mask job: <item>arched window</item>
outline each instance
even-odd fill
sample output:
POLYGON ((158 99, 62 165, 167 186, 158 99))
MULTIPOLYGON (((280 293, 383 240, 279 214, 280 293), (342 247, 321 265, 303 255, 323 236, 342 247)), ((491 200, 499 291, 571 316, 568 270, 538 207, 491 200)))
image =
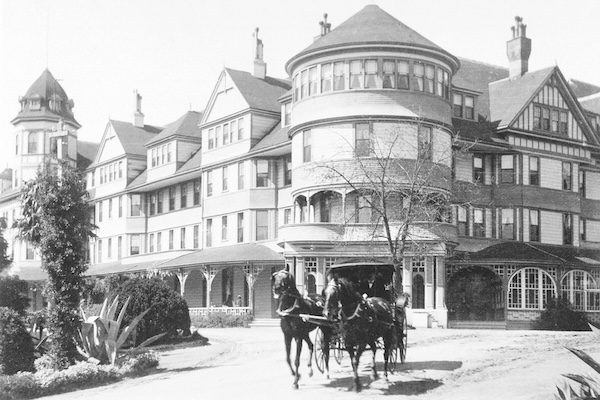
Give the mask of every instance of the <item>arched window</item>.
POLYGON ((584 311, 600 311, 600 289, 594 279, 588 272, 580 270, 575 270, 567 273, 561 280, 561 296, 569 300, 575 310, 584 311))
POLYGON ((544 309, 549 299, 556 295, 556 287, 550 275, 546 272, 538 268, 524 268, 518 271, 511 277, 508 287, 508 309, 544 309))
POLYGON ((37 154, 38 152, 38 132, 30 132, 28 136, 28 154, 37 154))
POLYGON ((317 292, 316 287, 316 279, 314 275, 313 274, 309 274, 306 278, 306 290, 308 293, 309 294, 314 294, 317 292))

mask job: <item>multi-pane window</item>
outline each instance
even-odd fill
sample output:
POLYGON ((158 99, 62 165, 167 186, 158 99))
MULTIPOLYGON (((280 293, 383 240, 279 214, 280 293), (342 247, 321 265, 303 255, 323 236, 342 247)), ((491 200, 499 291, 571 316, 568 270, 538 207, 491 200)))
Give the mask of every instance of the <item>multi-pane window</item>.
POLYGON ((468 211, 466 207, 462 206, 458 206, 457 213, 457 221, 458 233, 459 235, 464 236, 468 235, 468 211))
MULTIPOLYGON (((98 253, 97 258, 98 263, 102 263, 102 240, 98 240, 97 245, 97 249, 98 253)), ((33 257, 29 258, 28 256, 27 259, 33 259, 33 257)), ((27 255, 29 255, 28 253, 27 255)))
POLYGON ((284 217, 283 224, 289 224, 293 221, 291 221, 292 209, 288 208, 286 209, 284 209, 284 217))
POLYGON ((474 97, 457 93, 453 94, 453 113, 454 117, 461 118, 469 119, 474 120, 474 97))
POLYGON ((206 179, 207 187, 206 197, 211 197, 213 193, 213 171, 207 171, 206 179))
POLYGON ((478 156, 476 155, 474 156, 473 157, 473 182, 478 183, 483 183, 484 181, 484 160, 482 156, 478 156))
POLYGON ((580 168, 579 171, 579 193, 582 197, 586 197, 586 171, 585 171, 580 168))
POLYGON ((540 242, 540 223, 539 210, 529 210, 529 233, 530 241, 535 242, 540 242))
POLYGON ((551 111, 551 131, 557 133, 559 129, 559 111, 554 109, 552 110, 551 111))
POLYGON ((212 218, 211 220, 210 218, 206 220, 206 247, 212 247, 212 218))
POLYGON ((187 206, 187 183, 184 183, 180 185, 180 192, 181 190, 180 197, 180 207, 182 208, 186 208, 187 206))
MULTIPOLYGON (((234 120, 230 122, 230 138, 231 138, 230 142, 233 142, 237 134, 237 120, 234 120)), ((290 108, 290 113, 291 111, 291 106, 290 108)), ((286 107, 286 111, 287 113, 287 109, 286 107)), ((292 103, 287 103, 290 104, 292 103)))
POLYGON ((564 213, 563 216, 563 244, 568 245, 572 245, 573 243, 573 215, 569 213, 564 213))
POLYGON ((121 194, 118 199, 118 216, 119 218, 123 217, 123 197, 121 194))
POLYGON ((199 225, 194 225, 193 230, 193 248, 197 249, 198 247, 199 249, 199 225))
POLYGON ((463 98, 461 94, 455 93, 453 95, 453 116, 458 118, 462 118, 463 116, 463 98))
POLYGON ((292 162, 291 155, 287 155, 283 158, 284 178, 284 186, 286 186, 291 185, 292 181, 292 162))
POLYGON ((303 162, 309 162, 312 160, 311 149, 311 142, 312 144, 311 135, 311 130, 305 130, 303 133, 303 162))
POLYGON ((361 156, 368 156, 372 154, 371 128, 369 123, 356 123, 355 126, 355 154, 360 157, 361 156))
POLYGON ((135 234, 137 235, 131 235, 130 240, 130 255, 136 255, 140 254, 140 248, 141 238, 139 234, 135 234))
POLYGON ((424 91, 424 83, 425 67, 423 63, 419 62, 415 62, 413 68, 414 68, 413 73, 414 89, 418 91, 424 91))
POLYGON ((228 239, 228 220, 227 216, 222 216, 221 221, 221 240, 223 241, 227 241, 228 239))
POLYGON ((154 234, 150 234, 149 237, 149 252, 152 253, 154 252, 154 234))
POLYGON ((238 213, 237 216, 237 242, 241 244, 244 240, 244 214, 242 213, 238 213))
POLYGON ((193 201, 194 205, 199 205, 200 203, 200 182, 199 180, 195 180, 193 184, 193 201))
POLYGON ((420 160, 431 161, 432 159, 432 142, 431 138, 432 134, 432 128, 427 126, 423 126, 419 125, 418 130, 418 157, 420 160))
POLYGON ((222 191, 224 192, 228 191, 228 167, 226 166, 225 165, 222 169, 222 191))
POLYGON ((333 64, 333 84, 334 82, 333 88, 335 91, 340 90, 344 90, 345 88, 345 67, 343 62, 337 62, 333 64))
POLYGON ((309 96, 314 95, 318 93, 318 88, 319 78, 317 72, 317 67, 315 66, 316 67, 311 67, 309 70, 309 96))
POLYGON ((530 157, 529 158, 529 184, 532 185, 539 186, 540 184, 540 161, 539 157, 536 157, 532 156, 530 157))
POLYGON ((579 225, 580 241, 586 241, 586 219, 582 218, 580 218, 579 225))
POLYGON ((256 160, 256 187, 268 187, 269 175, 269 160, 256 160))
POLYGON ((243 117, 238 120, 238 132, 237 136, 238 140, 240 140, 244 139, 245 133, 245 120, 243 117))
POLYGON ((123 163, 121 160, 118 164, 118 172, 119 176, 118 177, 119 179, 123 177, 123 163))
POLYGON ((224 125, 223 126, 223 145, 227 145, 229 143, 230 133, 229 131, 230 127, 228 123, 224 125))
POLYGON ((161 214, 163 211, 163 192, 162 190, 158 190, 156 195, 157 201, 157 214, 161 214))
POLYGON ((562 165, 562 186, 563 190, 572 190, 572 164, 569 162, 563 162, 562 165))
MULTIPOLYGON (((33 245, 30 242, 26 242, 26 260, 33 260, 35 257, 35 253, 33 245)), ((100 244, 100 249, 99 254, 101 254, 101 246, 100 244)), ((98 262, 101 262, 101 260, 99 257, 98 262)))
POLYGON ((169 194, 169 211, 171 211, 175 210, 175 203, 176 189, 174 186, 170 186, 168 190, 169 194))
POLYGON ((122 257, 122 241, 123 237, 121 236, 119 236, 117 242, 117 258, 119 261, 122 257))
POLYGON ((101 222, 102 222, 103 218, 103 202, 101 201, 97 203, 98 205, 98 221, 101 222))
POLYGON ((210 128, 208 131, 208 149, 212 149, 216 146, 214 146, 215 140, 215 135, 214 128, 210 128))
POLYGON ((395 60, 384 60, 382 65, 383 69, 382 74, 382 87, 385 89, 390 88, 388 89, 393 89, 396 87, 395 76, 395 60))
POLYGON ((509 281, 508 300, 508 309, 544 309, 549 299, 556 295, 556 288, 550 275, 546 272, 537 268, 523 268, 513 275, 509 281))
MULTIPOLYGON (((289 126, 291 123, 291 112, 292 110, 291 103, 289 102, 284 104, 284 126, 289 126)), ((235 122, 235 121, 232 122, 232 126, 236 123, 235 122)), ((233 132, 234 127, 233 129, 232 127, 232 131, 233 132)))
POLYGON ((435 76, 435 67, 429 64, 425 66, 425 92, 434 94, 435 76))
POLYGON ((502 155, 501 158, 500 173, 501 177, 500 182, 503 183, 515 183, 514 155, 502 155))
POLYGON ((186 247, 186 229, 185 227, 180 229, 180 247, 181 249, 185 249, 186 247))
POLYGON ((111 219, 112 219, 113 215, 113 200, 112 198, 108 200, 108 218, 111 219))
POLYGON ((256 240, 265 240, 269 238, 268 231, 268 211, 256 211, 256 240))
POLYGON ((514 210, 511 208, 500 209, 501 226, 500 235, 502 239, 515 240, 514 223, 514 210))
POLYGON ((566 135, 568 132, 568 113, 565 111, 560 111, 559 133, 566 135))
POLYGON ((541 121, 542 129, 548 131, 550 130, 550 110, 547 108, 542 108, 542 116, 541 121))
POLYGON ((408 61, 399 60, 397 63, 398 72, 397 79, 397 89, 404 89, 408 90, 410 87, 410 69, 408 61))
POLYGON ((134 194, 130 195, 131 207, 131 211, 130 209, 131 216, 140 216, 141 214, 141 195, 139 194, 134 194))
POLYGON ((362 88, 363 68, 363 64, 362 60, 354 60, 350 62, 350 89, 355 89, 362 88))
POLYGON ((574 309, 578 311, 600 311, 600 289, 591 275, 587 272, 579 270, 573 270, 575 271, 570 271, 561 279, 561 297, 568 299, 574 309))
POLYGON ((473 211, 473 236, 478 237, 485 237, 484 209, 480 208, 474 208, 473 211))
POLYGON ((378 60, 366 60, 364 65, 365 69, 364 85, 365 89, 373 88, 377 88, 378 74, 378 60))
POLYGON ((332 64, 323 64, 321 67, 321 91, 322 93, 326 93, 332 91, 332 83, 333 79, 332 72, 332 64))
POLYGON ((222 135, 221 134, 222 130, 222 126, 220 125, 215 127, 215 148, 219 146, 222 135))
POLYGON ((239 162, 238 165, 238 181, 237 179, 238 186, 238 190, 244 189, 244 179, 245 181, 244 172, 244 164, 243 162, 239 162))
POLYGON ((156 248, 157 252, 160 252, 162 249, 162 233, 160 232, 158 232, 156 238, 156 248))
POLYGON ((169 246, 169 250, 173 250, 174 248, 174 230, 169 230, 169 246))
POLYGON ((31 154, 36 154, 38 151, 38 132, 30 132, 28 136, 28 153, 31 154))

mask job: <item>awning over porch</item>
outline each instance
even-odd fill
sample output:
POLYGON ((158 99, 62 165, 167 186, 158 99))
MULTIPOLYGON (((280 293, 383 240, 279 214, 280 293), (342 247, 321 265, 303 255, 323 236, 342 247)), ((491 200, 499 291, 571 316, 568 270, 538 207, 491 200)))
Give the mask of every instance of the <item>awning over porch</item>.
POLYGON ((284 259, 283 255, 263 245, 254 243, 248 243, 244 244, 207 248, 185 255, 178 257, 160 264, 155 268, 164 269, 169 269, 187 267, 199 265, 235 265, 258 264, 279 264, 283 265, 284 259))
POLYGON ((85 274, 89 276, 102 276, 114 274, 139 272, 157 268, 167 260, 162 260, 158 261, 148 261, 128 264, 124 264, 120 261, 115 262, 92 265, 85 274))
POLYGON ((472 263, 479 262, 492 263, 496 262, 501 263, 505 262, 524 263, 557 264, 579 267, 583 267, 600 266, 600 251, 589 249, 582 249, 573 247, 548 245, 517 242, 504 242, 487 247, 480 251, 468 253, 468 252, 459 253, 449 259, 448 263, 472 263))

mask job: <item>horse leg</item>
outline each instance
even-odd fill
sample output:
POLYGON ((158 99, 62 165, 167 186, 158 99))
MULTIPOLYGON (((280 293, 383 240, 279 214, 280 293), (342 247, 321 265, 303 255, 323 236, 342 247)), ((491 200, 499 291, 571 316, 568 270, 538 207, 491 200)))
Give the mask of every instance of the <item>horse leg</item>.
POLYGON ((293 375, 295 375, 294 369, 292 367, 290 356, 291 350, 291 346, 292 336, 288 334, 284 333, 284 339, 286 351, 286 361, 289 367, 292 374, 293 375))
POLYGON ((303 341, 301 337, 297 337, 296 340, 296 348, 295 369, 295 378, 293 386, 294 389, 298 389, 298 382, 300 378, 299 369, 302 346, 303 341))
POLYGON ((308 368, 309 370, 309 377, 313 377, 312 360, 314 347, 312 341, 311 341, 308 333, 307 332, 304 338, 309 348, 308 368))
POLYGON ((371 374, 371 378, 374 380, 378 379, 378 375, 376 367, 376 352, 377 348, 375 343, 374 342, 370 344, 370 345, 372 352, 371 374))
POLYGON ((328 333, 324 333, 324 345, 323 349, 324 361, 324 366, 326 375, 326 379, 330 379, 329 371, 330 347, 330 343, 331 335, 328 333))
MULTIPOLYGON (((358 362, 360 355, 361 352, 359 347, 355 353, 355 351, 354 346, 349 346, 347 350, 350 356, 352 366, 354 374, 354 388, 356 392, 360 392, 362 388, 359 380, 358 373, 358 362)), ((349 389, 352 390, 352 387, 349 389)))
POLYGON ((387 383, 388 381, 388 364, 389 358, 391 351, 392 341, 390 340, 384 340, 384 378, 387 383))

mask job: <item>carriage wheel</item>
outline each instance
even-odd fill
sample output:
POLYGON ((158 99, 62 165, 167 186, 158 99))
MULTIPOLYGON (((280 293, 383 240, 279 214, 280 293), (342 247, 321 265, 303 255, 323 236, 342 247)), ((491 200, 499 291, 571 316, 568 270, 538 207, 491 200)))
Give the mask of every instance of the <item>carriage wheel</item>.
POLYGON ((334 353, 334 357, 339 366, 340 365, 343 357, 344 346, 343 339, 339 337, 335 339, 335 344, 333 348, 334 353))
POLYGON ((390 344, 390 350, 388 360, 388 370, 393 372, 396 367, 398 359, 399 349, 400 342, 399 337, 398 327, 394 325, 394 329, 392 335, 392 341, 390 344))
POLYGON ((399 338, 399 346, 398 346, 400 354, 400 359, 401 363, 404 363, 405 361, 407 349, 407 339, 408 327, 406 313, 404 313, 403 315, 402 322, 401 320, 402 326, 401 335, 399 338))
POLYGON ((317 327, 316 330, 314 343, 315 347, 314 353, 315 363, 318 370, 323 374, 325 370, 325 356, 324 352, 325 344, 325 336, 323 332, 320 327, 317 327))

